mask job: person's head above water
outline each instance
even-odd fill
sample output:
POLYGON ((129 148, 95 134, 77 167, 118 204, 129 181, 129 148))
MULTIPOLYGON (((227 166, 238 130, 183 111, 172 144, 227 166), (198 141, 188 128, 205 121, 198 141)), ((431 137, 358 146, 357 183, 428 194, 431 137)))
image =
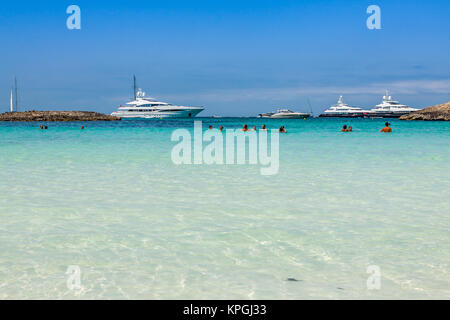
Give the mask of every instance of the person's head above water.
POLYGON ((209 129, 212 130, 213 128, 213 126, 211 125, 209 125, 209 129))
POLYGON ((390 127, 390 123, 386 122, 385 125, 385 127, 381 129, 380 133, 381 132, 390 132, 388 133, 392 132, 392 129, 390 127))

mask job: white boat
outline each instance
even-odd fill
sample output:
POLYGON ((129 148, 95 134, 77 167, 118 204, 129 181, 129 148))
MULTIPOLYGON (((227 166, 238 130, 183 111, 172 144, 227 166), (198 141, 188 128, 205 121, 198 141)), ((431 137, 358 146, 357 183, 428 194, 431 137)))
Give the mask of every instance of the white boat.
POLYGON ((337 104, 330 107, 323 112, 319 117, 344 117, 353 118, 366 117, 371 111, 367 110, 363 110, 363 109, 358 107, 354 107, 344 103, 343 100, 343 96, 340 96, 337 104))
POLYGON ((403 115, 408 114, 415 111, 419 111, 420 109, 413 108, 406 105, 402 104, 397 101, 393 100, 388 91, 386 91, 386 95, 383 96, 383 100, 381 104, 376 105, 370 112, 369 117, 390 118, 397 118, 403 115))
POLYGON ((111 115, 125 119, 154 119, 177 118, 189 118, 194 117, 199 113, 204 110, 204 107, 194 107, 173 105, 165 102, 162 102, 150 97, 146 97, 146 94, 140 89, 136 90, 136 81, 134 78, 135 86, 135 97, 133 101, 126 103, 126 106, 120 106, 117 111, 111 113, 111 115))
POLYGON ((294 112, 288 109, 278 109, 276 113, 270 113, 260 114, 259 117, 264 118, 285 119, 305 119, 311 116, 308 113, 294 112))

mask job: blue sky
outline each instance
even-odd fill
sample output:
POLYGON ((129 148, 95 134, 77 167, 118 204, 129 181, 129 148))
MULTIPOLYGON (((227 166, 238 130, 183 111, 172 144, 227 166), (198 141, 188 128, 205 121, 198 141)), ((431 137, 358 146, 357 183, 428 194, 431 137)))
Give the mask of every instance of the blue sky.
POLYGON ((327 106, 336 102, 339 94, 344 94, 345 101, 353 105, 369 107, 379 103, 385 89, 391 89, 393 97, 412 106, 421 107, 450 101, 450 46, 449 1, 415 1, 401 0, 379 1, 268 1, 264 0, 254 1, 72 1, 3 1, 0 5, 0 113, 9 109, 9 91, 15 74, 19 82, 19 103, 25 109, 81 109, 109 113, 132 96, 132 75, 136 74, 139 86, 153 96, 172 103, 204 106, 208 109, 202 115, 250 116, 269 111, 279 106, 288 106, 297 111, 308 111, 307 100, 311 101, 315 113, 320 113, 327 106), (81 7, 82 30, 66 29, 66 9, 71 3, 81 7), (367 7, 373 3, 381 7, 382 30, 367 30, 367 7))

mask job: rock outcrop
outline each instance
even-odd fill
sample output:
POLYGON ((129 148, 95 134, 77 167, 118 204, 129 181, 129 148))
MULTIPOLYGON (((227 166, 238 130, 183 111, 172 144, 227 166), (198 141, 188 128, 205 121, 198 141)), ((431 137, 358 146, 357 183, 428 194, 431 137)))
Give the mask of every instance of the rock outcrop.
POLYGON ((401 116, 399 119, 402 120, 412 120, 435 121, 450 121, 450 102, 443 104, 429 107, 419 111, 413 112, 409 114, 401 116))
POLYGON ((19 112, 9 112, 0 114, 0 121, 11 121, 34 122, 40 122, 63 121, 117 121, 122 119, 112 116, 94 112, 78 111, 39 111, 31 110, 33 111, 19 112))

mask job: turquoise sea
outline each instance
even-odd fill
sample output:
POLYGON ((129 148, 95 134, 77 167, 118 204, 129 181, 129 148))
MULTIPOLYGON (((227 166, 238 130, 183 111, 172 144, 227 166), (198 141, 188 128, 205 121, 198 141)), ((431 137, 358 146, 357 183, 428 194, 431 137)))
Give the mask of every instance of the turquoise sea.
POLYGON ((259 165, 174 165, 171 159, 171 151, 175 143, 170 138, 174 128, 193 128, 193 120, 169 120, 78 123, 48 123, 49 130, 39 130, 39 123, 0 123, 0 299, 344 299, 450 299, 450 122, 404 122, 392 119, 393 134, 380 134, 385 120, 353 120, 331 119, 279 120, 247 118, 197 118, 203 121, 204 130, 210 125, 228 128, 266 124, 270 128, 286 127, 289 133, 280 135, 280 165, 278 175, 261 176, 259 165), (374 290, 368 290, 368 266, 379 266, 381 286, 374 290), (79 266, 81 289, 68 289, 68 266, 79 266), (340 133, 343 124, 352 124, 354 133, 340 133))

